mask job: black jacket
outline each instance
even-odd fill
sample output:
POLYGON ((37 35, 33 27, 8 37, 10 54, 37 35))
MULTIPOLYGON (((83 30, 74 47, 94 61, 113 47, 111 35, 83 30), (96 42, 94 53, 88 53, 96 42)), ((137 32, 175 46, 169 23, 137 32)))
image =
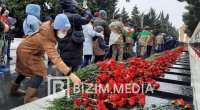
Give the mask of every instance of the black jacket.
POLYGON ((67 15, 69 20, 71 24, 71 28, 68 32, 67 36, 65 38, 61 39, 58 40, 58 44, 60 52, 60 55, 62 59, 65 63, 67 65, 70 67, 76 67, 80 65, 82 61, 83 51, 84 34, 83 33, 82 25, 85 25, 89 23, 90 21, 90 19, 86 17, 83 17, 78 14, 74 12, 66 12, 65 14, 67 15))

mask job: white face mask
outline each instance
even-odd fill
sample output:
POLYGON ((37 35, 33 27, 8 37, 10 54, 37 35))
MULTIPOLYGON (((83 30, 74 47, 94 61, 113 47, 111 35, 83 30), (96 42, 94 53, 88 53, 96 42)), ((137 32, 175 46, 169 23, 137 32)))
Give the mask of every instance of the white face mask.
POLYGON ((61 33, 57 33, 57 36, 61 39, 65 37, 66 35, 61 33))

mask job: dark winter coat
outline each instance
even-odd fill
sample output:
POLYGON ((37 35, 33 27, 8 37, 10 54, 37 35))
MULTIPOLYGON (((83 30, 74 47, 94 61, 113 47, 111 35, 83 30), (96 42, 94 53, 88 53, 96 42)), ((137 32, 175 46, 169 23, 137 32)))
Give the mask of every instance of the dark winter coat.
POLYGON ((67 65, 70 67, 76 67, 80 65, 82 61, 83 51, 84 34, 83 33, 82 25, 85 25, 89 23, 90 21, 90 19, 86 17, 83 17, 76 13, 76 12, 69 11, 65 13, 67 15, 72 27, 71 28, 68 32, 68 35, 64 38, 59 40, 58 47, 59 45, 60 55, 62 59, 65 63, 67 65))

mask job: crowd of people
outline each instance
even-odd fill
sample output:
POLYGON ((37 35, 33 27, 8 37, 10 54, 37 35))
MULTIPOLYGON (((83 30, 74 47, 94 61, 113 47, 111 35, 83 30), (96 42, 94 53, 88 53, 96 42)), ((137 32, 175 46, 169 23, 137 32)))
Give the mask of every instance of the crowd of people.
MULTIPOLYGON (((107 11, 101 10, 92 14, 91 10, 86 7, 82 7, 86 10, 84 16, 82 16, 76 12, 78 4, 75 0, 59 0, 64 13, 56 15, 55 19, 47 15, 45 22, 40 21, 40 17, 41 9, 39 5, 35 4, 30 4, 26 6, 26 10, 27 16, 23 23, 23 29, 26 39, 20 43, 17 50, 16 71, 19 74, 15 80, 13 80, 10 90, 11 95, 25 95, 24 102, 27 103, 38 99, 35 95, 43 80, 45 80, 47 76, 46 68, 44 60, 44 53, 48 53, 49 59, 48 64, 54 64, 57 68, 63 75, 67 75, 73 82, 77 84, 81 84, 80 80, 73 72, 90 64, 102 61, 108 58, 112 58, 122 62, 127 59, 134 56, 146 58, 155 52, 162 52, 165 46, 164 45, 166 42, 165 38, 165 34, 161 33, 158 34, 152 30, 149 26, 145 26, 144 29, 134 29, 134 24, 127 22, 122 23, 120 14, 115 14, 112 20, 108 20, 107 11), (25 91, 19 89, 21 82, 27 77, 31 77, 31 82, 30 87, 25 91)), ((10 44, 13 40, 14 37, 11 31, 15 29, 16 20, 13 17, 11 21, 9 18, 9 11, 4 4, 0 5, 1 15, 8 19, 9 31, 1 33, 0 40, 0 54, 1 59, 0 66, 2 67, 4 66, 6 49, 7 51, 7 59, 12 60, 9 53, 10 49, 10 44)))
POLYGON ((1 26, 1 28, 7 28, 8 31, 1 31, 0 44, 0 72, 2 72, 1 68, 5 68, 5 59, 4 59, 7 54, 7 59, 10 60, 12 60, 12 57, 10 55, 10 50, 11 42, 15 41, 14 40, 14 36, 13 31, 15 29, 16 19, 9 16, 10 11, 9 10, 6 5, 0 3, 0 12, 1 14, 0 19, 1 23, 4 23, 1 26))

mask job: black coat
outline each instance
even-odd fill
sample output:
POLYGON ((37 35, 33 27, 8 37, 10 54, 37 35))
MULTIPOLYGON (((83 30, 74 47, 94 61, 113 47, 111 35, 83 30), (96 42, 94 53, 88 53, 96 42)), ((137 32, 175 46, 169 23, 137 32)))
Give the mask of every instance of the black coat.
POLYGON ((62 59, 65 63, 67 65, 70 67, 76 67, 80 65, 82 61, 83 51, 84 34, 83 33, 82 25, 85 25, 89 23, 90 21, 90 19, 86 17, 83 17, 78 14, 74 12, 75 13, 69 12, 64 13, 67 15, 72 27, 71 28, 68 32, 68 34, 65 38, 61 39, 58 40, 58 44, 60 52, 60 55, 62 59), (75 33, 77 34, 78 32, 78 35, 74 35, 75 33))

